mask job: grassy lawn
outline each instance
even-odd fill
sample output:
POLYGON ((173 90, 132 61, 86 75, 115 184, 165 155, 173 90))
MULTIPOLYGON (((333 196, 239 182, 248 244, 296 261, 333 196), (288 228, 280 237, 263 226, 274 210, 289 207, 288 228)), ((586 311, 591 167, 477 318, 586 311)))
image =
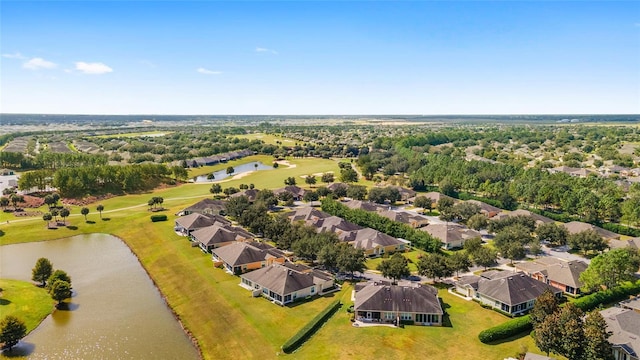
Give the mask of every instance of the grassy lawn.
MULTIPOLYGON (((421 254, 425 254, 426 252, 419 249, 415 249, 401 254, 409 260, 409 268, 411 272, 417 272, 417 264, 419 260, 418 258, 421 254)), ((367 259, 366 264, 366 268, 372 270, 376 270, 377 266, 386 258, 380 257, 377 258, 367 259)))
POLYGON ((238 159, 229 161, 225 163, 220 163, 215 165, 199 167, 200 168, 193 168, 189 169, 189 179, 197 176, 209 174, 217 171, 226 169, 230 166, 236 166, 256 161, 262 162, 266 165, 270 165, 274 162, 274 158, 272 156, 264 155, 255 155, 251 156, 238 159))
POLYGON ((0 279, 0 287, 2 290, 0 298, 0 319, 8 315, 13 315, 25 322, 28 333, 37 327, 43 319, 47 317, 54 309, 54 302, 45 289, 37 287, 33 283, 15 280, 4 279, 0 279))
POLYGON ((502 359, 513 356, 524 347, 535 353, 537 349, 531 337, 527 336, 497 345, 481 344, 476 335, 482 330, 508 319, 504 316, 493 311, 483 309, 475 302, 467 301, 450 294, 445 290, 440 290, 440 296, 444 302, 451 326, 435 327, 407 326, 403 329, 384 327, 355 328, 351 326, 350 315, 345 310, 351 303, 347 294, 343 295, 344 306, 319 331, 310 342, 304 345, 294 354, 296 358, 313 359, 473 359, 502 359))
POLYGON ((256 133, 249 134, 235 135, 233 136, 241 139, 258 140, 262 140, 265 144, 280 145, 275 142, 277 141, 281 142, 281 145, 286 146, 293 146, 297 144, 302 144, 306 143, 303 141, 277 136, 272 134, 256 133))

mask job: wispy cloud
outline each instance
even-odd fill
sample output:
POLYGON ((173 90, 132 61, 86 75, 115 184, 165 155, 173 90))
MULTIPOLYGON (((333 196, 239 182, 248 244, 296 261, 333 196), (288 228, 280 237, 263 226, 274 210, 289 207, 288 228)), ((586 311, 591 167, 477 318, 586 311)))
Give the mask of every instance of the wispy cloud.
POLYGON ((15 59, 26 59, 26 57, 19 52, 17 52, 12 54, 6 53, 8 54, 2 54, 3 59, 4 58, 15 59))
POLYGON ((215 71, 200 67, 196 71, 199 73, 207 75, 218 75, 223 73, 220 71, 215 71))
POLYGON ((113 72, 113 69, 103 63, 97 62, 92 63, 80 62, 75 62, 75 69, 85 74, 96 75, 104 74, 113 72))
POLYGON ((261 47, 256 47, 255 51, 259 53, 269 53, 277 55, 279 53, 276 50, 272 49, 265 48, 261 47))
POLYGON ((57 66, 58 65, 54 63, 40 58, 33 58, 23 63, 23 68, 31 70, 50 69, 56 68, 57 66))

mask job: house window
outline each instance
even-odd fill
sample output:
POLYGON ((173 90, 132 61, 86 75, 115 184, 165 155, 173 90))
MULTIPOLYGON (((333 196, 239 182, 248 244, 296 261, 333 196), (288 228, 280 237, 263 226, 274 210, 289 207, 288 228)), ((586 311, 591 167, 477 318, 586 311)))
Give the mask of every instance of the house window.
POLYGON ((385 319, 388 320, 393 320, 394 318, 395 317, 393 312, 385 312, 385 319))
POLYGON ((263 288, 263 290, 262 290, 264 294, 268 295, 269 294, 269 290, 267 288, 263 288))
POLYGON ((311 289, 310 293, 313 294, 315 293, 315 286, 312 286, 311 289))
POLYGON ((252 282, 244 278, 242 278, 242 283, 251 287, 252 286, 252 282))
POLYGON ((400 319, 403 320, 410 320, 412 319, 412 315, 409 313, 401 313, 400 315, 400 319))
POLYGON ((286 303, 291 301, 292 299, 292 298, 291 294, 287 294, 289 295, 285 295, 284 298, 284 302, 286 303))

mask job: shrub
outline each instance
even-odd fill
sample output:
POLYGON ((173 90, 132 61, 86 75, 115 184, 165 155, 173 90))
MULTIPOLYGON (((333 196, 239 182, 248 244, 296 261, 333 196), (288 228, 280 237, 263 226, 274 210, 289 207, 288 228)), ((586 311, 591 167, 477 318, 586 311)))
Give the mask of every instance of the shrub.
POLYGON ((523 332, 532 330, 532 326, 529 315, 527 315, 510 320, 491 328, 482 331, 479 335, 480 342, 488 343, 507 338, 519 334, 523 332))
POLYGON ((163 214, 159 214, 161 215, 152 215, 151 217, 151 221, 153 222, 166 221, 167 219, 167 215, 163 214))
POLYGON ((302 328, 292 337, 288 340, 285 343, 282 347, 283 352, 288 354, 293 352, 299 347, 319 329, 338 309, 341 305, 341 301, 337 300, 332 303, 302 328))

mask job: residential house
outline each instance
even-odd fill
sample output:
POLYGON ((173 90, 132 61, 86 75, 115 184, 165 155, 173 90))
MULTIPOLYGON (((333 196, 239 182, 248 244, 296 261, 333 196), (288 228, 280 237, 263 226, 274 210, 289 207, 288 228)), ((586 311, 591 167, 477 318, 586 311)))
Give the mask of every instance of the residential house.
POLYGON ((375 211, 385 210, 389 208, 389 206, 385 206, 377 204, 372 202, 359 200, 350 200, 346 202, 343 202, 343 206, 344 205, 351 209, 358 209, 368 211, 377 212, 375 211))
POLYGON ((444 249, 462 248, 465 242, 470 239, 483 236, 480 232, 468 228, 462 225, 453 223, 446 223, 442 224, 431 224, 420 229, 421 230, 427 232, 432 236, 440 240, 444 249))
POLYGON ((607 325, 606 330, 612 334, 608 339, 613 348, 614 360, 640 360, 640 313, 633 310, 619 307, 613 307, 600 311, 607 325))
POLYGON ((189 215, 193 213, 206 214, 219 214, 224 215, 226 208, 226 201, 222 200, 204 199, 184 209, 177 214, 182 215, 189 215))
POLYGON ((290 193, 293 197, 295 201, 301 201, 306 193, 307 193, 307 190, 301 188, 295 185, 289 185, 282 188, 276 189, 273 191, 276 196, 278 196, 282 193, 286 192, 290 193))
POLYGON ((322 294, 327 293, 333 291, 339 290, 335 283, 335 280, 332 274, 321 270, 312 268, 303 264, 286 261, 282 265, 290 269, 300 273, 311 273, 314 277, 314 282, 317 288, 316 289, 318 294, 322 294))
POLYGON ((263 268, 243 274, 241 276, 241 285, 247 289, 252 291, 254 296, 263 296, 275 303, 279 305, 285 305, 295 301, 319 294, 319 284, 325 282, 325 279, 316 278, 312 272, 299 272, 279 264, 273 264, 263 268))
POLYGON ((619 306, 623 308, 632 310, 640 314, 640 296, 636 296, 636 297, 626 300, 619 302, 619 306))
POLYGON ((570 222, 561 224, 568 230, 569 234, 574 234, 589 230, 593 230, 595 231, 606 240, 616 239, 616 240, 620 239, 620 235, 591 224, 575 221, 570 222))
POLYGON ((251 203, 255 202, 257 196, 260 191, 261 190, 255 189, 247 189, 230 195, 230 197, 239 197, 243 196, 247 197, 249 202, 251 203))
POLYGON ((561 259, 544 257, 530 262, 522 262, 515 265, 516 270, 521 271, 535 279, 552 286, 568 294, 576 296, 581 294, 580 289, 583 285, 579 278, 581 273, 585 271, 588 266, 585 262, 579 260, 567 261, 561 259))
POLYGON ((519 209, 512 211, 504 211, 500 213, 493 217, 493 220, 500 220, 508 217, 523 216, 527 216, 532 217, 535 221, 537 226, 548 223, 553 223, 554 220, 532 212, 528 210, 519 209))
POLYGON ((521 272, 514 273, 509 271, 488 271, 477 275, 463 276, 455 284, 456 291, 466 296, 471 297, 484 304, 513 316, 522 314, 530 310, 533 306, 538 296, 548 289, 553 292, 555 296, 562 297, 562 291, 528 276, 521 272))
POLYGON ((610 248, 614 249, 617 248, 623 248, 628 247, 636 250, 640 249, 640 237, 635 237, 637 238, 632 238, 625 240, 610 240, 609 243, 610 248))
POLYGON ((413 198, 418 194, 414 190, 406 188, 399 186, 390 186, 390 188, 396 189, 399 193, 401 198, 399 199, 402 201, 408 201, 408 199, 413 198))
POLYGON ((305 222, 325 218, 331 216, 330 214, 321 211, 314 208, 310 206, 307 206, 298 208, 291 212, 284 214, 292 222, 301 221, 305 222))
POLYGON ((602 175, 609 176, 609 175, 626 173, 628 174, 630 169, 617 165, 611 165, 607 166, 604 166, 599 169, 602 175))
POLYGON ((328 189, 333 192, 339 189, 346 191, 348 189, 349 185, 345 183, 337 182, 336 182, 327 186, 328 189))
POLYGON ((264 243, 252 242, 234 242, 228 245, 212 249, 212 257, 215 262, 220 264, 229 272, 236 275, 264 267, 276 263, 285 263, 285 256, 282 251, 274 247, 264 243))
POLYGON ((191 237, 193 241, 197 242, 201 249, 206 252, 210 252, 216 248, 240 241, 245 241, 253 239, 255 236, 242 228, 225 225, 214 224, 214 225, 202 228, 192 232, 191 237))
POLYGON ((427 217, 403 211, 383 210, 378 212, 379 215, 387 218, 394 221, 403 223, 409 225, 414 228, 419 228, 428 225, 429 221, 427 217))
POLYGON ((381 256, 386 253, 392 253, 407 250, 410 245, 409 241, 398 239, 370 228, 365 228, 357 231, 355 234, 355 239, 349 242, 351 244, 355 247, 364 249, 365 255, 370 257, 381 256))
POLYGON ((193 231, 216 224, 220 224, 225 225, 231 224, 231 222, 222 216, 209 214, 191 213, 191 214, 179 217, 175 221, 174 230, 179 233, 185 236, 190 236, 193 231))
POLYGON ((480 208, 480 212, 489 218, 491 218, 503 211, 502 209, 477 200, 466 200, 467 203, 475 204, 476 205, 480 208))
POLYGON ((640 176, 640 168, 633 168, 631 169, 626 169, 621 171, 620 173, 622 176, 629 177, 636 177, 640 176))
POLYGON ((416 197, 421 196, 423 196, 432 200, 432 204, 433 204, 432 208, 435 208, 437 204, 440 200, 444 198, 449 199, 455 202, 459 201, 458 200, 447 195, 437 192, 427 192, 429 193, 421 194, 417 194, 413 197, 408 199, 409 204, 414 202, 416 197))
POLYGON ((410 322, 416 325, 438 326, 442 325, 443 310, 438 297, 438 292, 436 288, 426 285, 414 284, 405 286, 376 283, 369 283, 355 293, 354 311, 357 320, 368 322, 391 323, 410 322))

